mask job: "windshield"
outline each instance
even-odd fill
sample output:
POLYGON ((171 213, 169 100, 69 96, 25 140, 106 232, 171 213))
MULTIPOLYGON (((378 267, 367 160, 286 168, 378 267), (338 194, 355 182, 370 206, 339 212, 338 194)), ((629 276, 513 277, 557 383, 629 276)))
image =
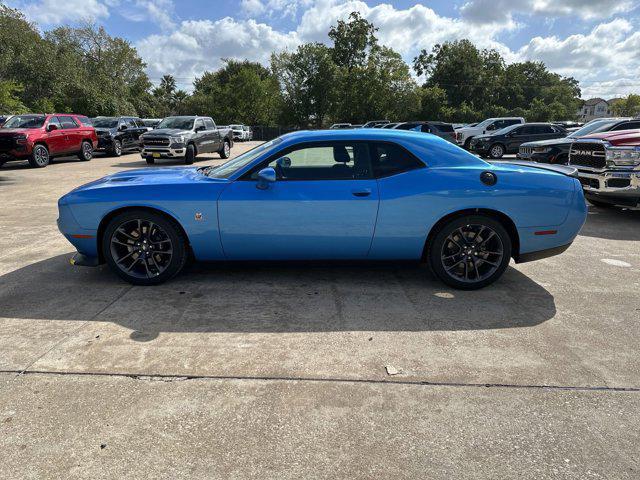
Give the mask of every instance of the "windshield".
POLYGON ((483 128, 494 122, 494 120, 492 119, 488 119, 486 120, 481 122, 475 125, 475 126, 479 128, 483 128))
POLYGON ((606 131, 614 125, 620 122, 618 119, 614 121, 597 121, 591 122, 586 125, 580 129, 572 133, 567 137, 572 138, 576 138, 587 135, 593 133, 597 133, 601 132, 606 131))
POLYGON ((157 126, 158 129, 162 129, 164 128, 169 129, 192 130, 194 122, 194 118, 174 117, 169 117, 162 120, 157 126))
POLYGON ((279 138, 276 139, 258 146, 231 160, 222 165, 215 167, 208 167, 203 172, 208 176, 214 178, 228 178, 237 171, 250 163, 259 156, 271 149, 283 141, 279 138))
POLYGON ((107 117, 103 118, 94 118, 93 121, 93 126, 97 128, 114 128, 118 126, 118 119, 116 118, 112 118, 107 117))
POLYGON ((3 128, 39 128, 43 127, 46 119, 45 115, 23 115, 19 116, 14 116, 3 125, 3 128))

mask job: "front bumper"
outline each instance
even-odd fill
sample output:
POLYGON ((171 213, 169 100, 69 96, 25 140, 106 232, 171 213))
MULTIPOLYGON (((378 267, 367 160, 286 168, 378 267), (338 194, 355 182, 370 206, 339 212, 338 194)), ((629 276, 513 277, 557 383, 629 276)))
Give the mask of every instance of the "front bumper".
POLYGON ((145 145, 142 147, 141 154, 142 158, 152 157, 155 158, 180 158, 185 157, 186 153, 186 145, 182 144, 172 144, 168 146, 149 146, 145 145))
POLYGON ((633 199, 640 200, 640 170, 624 169, 607 169, 600 171, 578 167, 578 175, 585 194, 606 197, 608 196, 613 197, 633 199))
POLYGON ((113 146, 113 137, 102 136, 98 136, 98 140, 96 150, 102 151, 111 149, 113 146))

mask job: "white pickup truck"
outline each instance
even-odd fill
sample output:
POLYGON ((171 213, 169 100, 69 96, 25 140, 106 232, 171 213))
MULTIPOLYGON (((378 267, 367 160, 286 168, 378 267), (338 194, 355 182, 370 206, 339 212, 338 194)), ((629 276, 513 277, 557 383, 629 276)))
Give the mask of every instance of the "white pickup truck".
POLYGON ((469 150, 471 139, 476 136, 499 130, 508 126, 516 124, 525 124, 525 119, 521 117, 499 117, 495 118, 489 118, 473 126, 467 126, 455 130, 457 144, 469 150))

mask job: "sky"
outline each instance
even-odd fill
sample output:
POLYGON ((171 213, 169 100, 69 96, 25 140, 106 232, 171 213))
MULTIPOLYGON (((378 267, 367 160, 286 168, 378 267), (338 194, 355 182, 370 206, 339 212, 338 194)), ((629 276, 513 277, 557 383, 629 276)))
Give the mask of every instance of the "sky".
POLYGON ((249 59, 267 64, 271 53, 311 41, 328 42, 327 31, 339 19, 346 19, 351 11, 357 11, 379 28, 378 35, 380 42, 398 51, 409 64, 420 50, 448 40, 468 38, 481 48, 496 48, 509 63, 526 60, 541 60, 553 71, 579 79, 583 98, 598 97, 610 98, 640 92, 640 0, 442 0, 428 1, 406 0, 391 1, 357 0, 4 0, 7 5, 21 10, 44 31, 62 25, 72 25, 88 20, 104 26, 110 34, 126 38, 135 46, 146 63, 151 80, 157 83, 163 74, 174 74, 181 89, 190 90, 194 78, 219 67, 223 58, 249 59))

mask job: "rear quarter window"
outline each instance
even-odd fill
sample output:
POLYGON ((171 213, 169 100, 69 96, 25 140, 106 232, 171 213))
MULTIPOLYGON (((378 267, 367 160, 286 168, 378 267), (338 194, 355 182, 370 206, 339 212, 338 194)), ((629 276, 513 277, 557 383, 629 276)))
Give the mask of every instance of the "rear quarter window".
POLYGON ((408 171, 426 167, 425 165, 412 154, 402 147, 394 143, 374 143, 371 148, 372 154, 372 168, 374 177, 378 178, 390 176, 408 171))
POLYGON ((77 116, 76 118, 80 123, 81 125, 86 126, 93 126, 91 119, 85 116, 77 116))

